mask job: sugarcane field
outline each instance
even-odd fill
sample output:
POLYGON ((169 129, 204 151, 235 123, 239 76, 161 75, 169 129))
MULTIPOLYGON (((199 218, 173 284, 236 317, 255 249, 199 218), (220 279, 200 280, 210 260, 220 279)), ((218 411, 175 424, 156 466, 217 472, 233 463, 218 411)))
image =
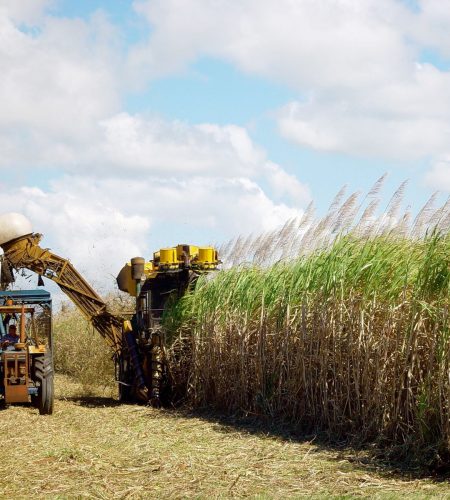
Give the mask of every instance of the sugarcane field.
POLYGON ((258 0, 0 0, 0 431, 2 435, 0 498, 197 499, 353 499, 450 499, 450 0, 258 0))

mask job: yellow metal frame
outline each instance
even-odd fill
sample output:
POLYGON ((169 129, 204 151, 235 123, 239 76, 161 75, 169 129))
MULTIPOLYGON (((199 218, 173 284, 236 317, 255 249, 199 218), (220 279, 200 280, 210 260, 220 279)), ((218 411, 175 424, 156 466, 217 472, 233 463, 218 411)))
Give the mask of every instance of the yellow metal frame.
MULTIPOLYGON (((145 263, 144 270, 144 280, 157 278, 158 274, 183 268, 186 264, 193 269, 200 271, 209 271, 217 269, 220 263, 216 249, 212 247, 201 247, 193 245, 178 245, 175 247, 163 248, 153 254, 153 259, 145 263)), ((137 281, 133 279, 131 262, 127 262, 121 270, 117 278, 119 289, 136 298, 138 291, 137 281)))

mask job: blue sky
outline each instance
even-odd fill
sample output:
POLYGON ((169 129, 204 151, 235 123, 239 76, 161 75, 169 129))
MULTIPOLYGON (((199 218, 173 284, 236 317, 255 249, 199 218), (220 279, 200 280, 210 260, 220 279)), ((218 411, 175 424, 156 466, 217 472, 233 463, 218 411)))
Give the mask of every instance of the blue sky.
POLYGON ((358 190, 364 194, 383 173, 389 173, 382 195, 384 206, 402 181, 410 179, 404 203, 416 213, 435 190, 440 190, 439 203, 443 203, 450 192, 450 36, 446 27, 450 21, 450 0, 363 0, 357 4, 335 0, 311 1, 142 0, 138 1, 0 0, 0 33, 5 41, 0 57, 4 77, 0 83, 0 146, 3 150, 0 209, 7 211, 14 205, 31 219, 36 230, 48 234, 49 244, 66 252, 89 271, 100 256, 108 273, 133 254, 191 238, 202 244, 269 230, 302 213, 312 199, 322 215, 337 191, 346 183, 349 194, 358 190))

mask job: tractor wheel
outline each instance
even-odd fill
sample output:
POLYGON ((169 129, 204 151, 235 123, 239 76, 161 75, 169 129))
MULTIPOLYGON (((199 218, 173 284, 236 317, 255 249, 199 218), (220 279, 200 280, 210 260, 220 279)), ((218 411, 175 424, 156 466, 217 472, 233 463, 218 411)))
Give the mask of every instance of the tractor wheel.
POLYGON ((40 415, 49 415, 53 413, 54 395, 53 366, 53 362, 51 352, 47 351, 44 355, 35 357, 33 364, 34 371, 33 378, 39 385, 38 395, 34 399, 33 404, 38 407, 40 415))

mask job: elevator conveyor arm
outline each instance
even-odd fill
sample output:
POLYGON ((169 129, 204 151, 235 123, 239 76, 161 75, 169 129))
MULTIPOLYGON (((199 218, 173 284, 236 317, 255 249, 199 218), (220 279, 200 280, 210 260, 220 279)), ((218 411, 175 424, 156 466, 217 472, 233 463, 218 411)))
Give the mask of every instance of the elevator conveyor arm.
POLYGON ((122 320, 109 312, 104 301, 92 288, 68 260, 54 254, 47 249, 42 249, 39 245, 42 236, 38 234, 30 234, 2 244, 4 252, 4 260, 15 269, 28 269, 57 283, 61 289, 80 310, 91 323, 96 330, 105 338, 116 354, 120 353, 122 333, 122 320))

